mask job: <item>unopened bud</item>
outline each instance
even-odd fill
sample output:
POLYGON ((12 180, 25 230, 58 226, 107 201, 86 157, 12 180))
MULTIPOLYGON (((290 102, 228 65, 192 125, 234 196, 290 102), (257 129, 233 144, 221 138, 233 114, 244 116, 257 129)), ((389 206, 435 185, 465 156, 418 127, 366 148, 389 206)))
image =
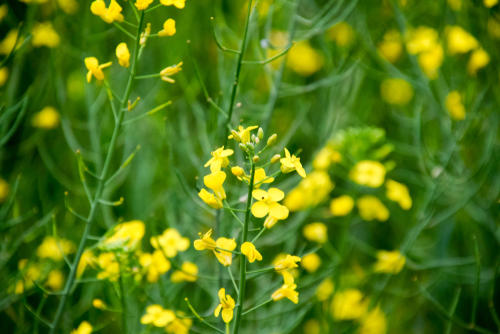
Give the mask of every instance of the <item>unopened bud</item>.
POLYGON ((242 168, 238 166, 234 166, 236 167, 232 167, 231 170, 232 174, 238 177, 239 177, 243 176, 245 172, 244 172, 243 168, 242 168))
POLYGON ((241 150, 246 152, 247 150, 246 144, 242 143, 239 143, 239 146, 241 150))
POLYGON ((257 155, 252 158, 252 159, 254 163, 257 163, 260 159, 261 158, 257 155))
POLYGON ((281 158, 280 154, 275 154, 271 159, 271 163, 274 163, 278 162, 281 158))
POLYGON ((262 128, 260 127, 259 126, 257 135, 259 139, 262 139, 264 135, 264 132, 262 128))
POLYGON ((92 302, 93 307, 97 309, 103 309, 105 305, 103 301, 100 299, 94 299, 92 302))
POLYGON ((267 141, 267 145, 270 146, 274 144, 276 142, 277 138, 277 134, 275 133, 273 134, 269 137, 267 141))

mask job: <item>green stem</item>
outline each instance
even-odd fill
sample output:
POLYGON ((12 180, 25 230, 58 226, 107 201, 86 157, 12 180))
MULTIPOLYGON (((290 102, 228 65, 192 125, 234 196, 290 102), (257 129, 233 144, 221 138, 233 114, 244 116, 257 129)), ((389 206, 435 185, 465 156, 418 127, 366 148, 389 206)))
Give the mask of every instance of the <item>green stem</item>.
POLYGON ((135 74, 139 48, 140 36, 142 26, 144 17, 144 13, 142 12, 137 31, 136 45, 135 45, 130 72, 123 100, 119 109, 118 119, 116 121, 114 130, 111 138, 103 167, 92 204, 91 204, 89 213, 81 239, 65 285, 61 299, 59 302, 54 319, 50 327, 50 334, 55 334, 60 322, 69 295, 74 283, 76 275, 76 270, 84 250, 86 241, 94 222, 100 199, 104 190, 105 181, 110 171, 111 163, 117 140, 121 127, 127 102, 130 95, 135 74))
MULTIPOLYGON (((246 282, 246 259, 244 255, 240 253, 240 274, 238 302, 236 314, 235 322, 233 330, 233 334, 238 334, 241 321, 243 304, 245 294, 246 282)), ((247 197, 245 219, 241 239, 240 243, 242 244, 247 241, 248 235, 248 227, 250 219, 250 209, 252 201, 252 196, 254 180, 255 172, 255 166, 252 161, 250 158, 251 164, 251 174, 247 197)))
POLYGON ((243 311, 243 315, 245 315, 265 305, 272 302, 273 301, 272 297, 271 299, 267 300, 264 302, 244 312, 243 311))
POLYGON ((120 299, 122 311, 121 313, 122 327, 123 334, 124 334, 128 333, 126 320, 128 315, 126 301, 125 296, 125 292, 123 278, 123 272, 121 269, 121 264, 120 267, 119 283, 120 295, 120 299))
POLYGON ((187 298, 185 298, 185 302, 187 303, 188 307, 197 319, 208 327, 209 327, 217 332, 224 334, 224 332, 218 328, 212 325, 202 318, 196 311, 189 301, 189 299, 187 298))

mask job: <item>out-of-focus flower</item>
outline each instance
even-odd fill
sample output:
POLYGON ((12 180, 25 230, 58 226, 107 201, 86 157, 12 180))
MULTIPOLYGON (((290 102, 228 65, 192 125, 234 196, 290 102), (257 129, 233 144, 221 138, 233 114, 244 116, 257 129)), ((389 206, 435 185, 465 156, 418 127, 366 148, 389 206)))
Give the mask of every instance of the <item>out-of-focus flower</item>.
POLYGON ((442 46, 440 44, 436 44, 433 48, 428 51, 421 53, 418 58, 418 62, 424 73, 429 79, 436 79, 438 75, 438 71, 443 61, 444 54, 442 46))
POLYGON ((490 60, 490 56, 489 55, 484 49, 480 48, 474 51, 473 51, 470 57, 469 61, 467 65, 467 70, 470 75, 476 75, 477 71, 482 68, 489 64, 490 60))
MULTIPOLYGON (((265 171, 264 168, 257 168, 255 169, 254 178, 254 189, 259 189, 262 184, 271 183, 274 181, 274 177, 267 176, 265 171)), ((243 177, 244 180, 245 178, 248 182, 250 182, 250 178, 248 177, 243 177)))
POLYGON ((102 309, 106 308, 106 304, 100 299, 97 298, 92 300, 92 306, 97 309, 102 309))
POLYGON ((284 280, 284 284, 272 294, 271 298, 275 301, 278 301, 282 299, 286 298, 293 302, 293 303, 297 304, 299 300, 299 294, 296 290, 296 285, 293 278, 292 274, 287 271, 283 271, 282 274, 284 280))
POLYGON ((450 54, 459 54, 466 53, 477 48, 479 44, 476 38, 459 26, 450 26, 446 28, 447 44, 447 49, 450 54))
POLYGON ((198 268, 196 264, 191 262, 185 262, 181 265, 181 269, 173 272, 170 278, 173 283, 188 282, 193 282, 197 280, 198 270, 198 268))
POLYGON ((413 99, 414 92, 412 87, 406 80, 398 78, 390 78, 382 81, 380 88, 381 95, 383 100, 390 104, 399 106, 403 106, 407 104, 413 99))
POLYGON ((379 307, 376 308, 368 312, 361 320, 361 323, 358 334, 385 334, 387 330, 387 326, 386 319, 385 315, 379 307))
POLYGON ((144 10, 148 8, 149 6, 153 1, 154 0, 136 0, 135 3, 136 8, 139 10, 144 10))
POLYGON ((302 258, 301 265, 304 269, 310 273, 312 273, 316 271, 321 265, 321 258, 315 253, 310 253, 308 254, 303 256, 302 258))
MULTIPOLYGON (((190 329, 192 325, 192 320, 193 319, 181 317, 183 318, 176 318, 171 322, 167 325, 165 329, 168 334, 188 334, 190 329)), ((178 312, 180 317, 181 316, 185 316, 182 312, 178 312)))
POLYGON ((280 201, 284 198, 284 192, 277 188, 269 188, 269 190, 267 191, 261 189, 257 189, 252 192, 252 195, 257 201, 252 205, 251 210, 252 213, 255 217, 260 218, 267 217, 264 223, 264 227, 270 229, 276 224, 278 220, 283 220, 287 218, 289 214, 289 211, 287 207, 278 203, 280 201))
POLYGON ((346 22, 339 22, 327 30, 327 36, 332 40, 336 42, 336 44, 342 47, 345 47, 351 44, 355 37, 355 33, 351 26, 346 22))
POLYGON ((319 71, 323 66, 324 61, 323 57, 320 53, 310 46, 309 41, 302 41, 297 43, 288 51, 287 60, 286 65, 291 69, 298 74, 302 76, 309 76, 319 71))
POLYGON ((160 3, 165 6, 172 6, 172 5, 178 8, 178 9, 182 9, 186 6, 185 5, 186 0, 160 0, 160 3))
POLYGON ((62 272, 58 269, 55 269, 50 271, 47 277, 47 279, 45 283, 50 289, 54 291, 58 291, 62 288, 64 281, 64 276, 62 272))
POLYGON ((176 318, 174 312, 168 309, 164 309, 161 305, 155 304, 149 305, 146 309, 146 313, 141 318, 140 322, 146 325, 150 324, 156 327, 160 327, 161 328, 172 322, 176 318))
POLYGON ((409 193, 408 187, 403 184, 393 180, 387 180, 386 185, 386 194, 387 198, 398 203, 403 210, 409 210, 412 206, 412 199, 409 193))
POLYGON ((304 325, 303 332, 305 334, 321 334, 321 327, 319 321, 316 319, 310 319, 306 321, 304 325))
POLYGON ((51 22, 41 22, 35 24, 32 30, 32 43, 34 47, 40 47, 45 46, 51 48, 57 47, 60 43, 60 37, 54 29, 51 22))
POLYGON ((120 66, 127 68, 130 66, 130 53, 126 43, 123 42, 118 44, 115 51, 117 59, 118 59, 120 66))
POLYGON ((176 23, 174 19, 168 18, 163 24, 163 29, 158 32, 158 35, 162 37, 167 36, 171 36, 175 35, 176 31, 176 23))
POLYGON ((117 259, 115 254, 111 252, 105 252, 99 254, 96 261, 99 266, 101 270, 96 277, 99 279, 107 279, 112 282, 115 282, 118 278, 120 274, 120 265, 117 259))
POLYGON ((363 220, 370 221, 375 219, 379 221, 386 221, 389 217, 390 214, 388 209, 384 205, 377 197, 370 195, 366 195, 361 197, 357 200, 357 205, 359 212, 360 216, 363 220))
POLYGON ((429 79, 435 79, 437 76, 438 72, 437 72, 442 63, 444 54, 443 49, 439 42, 437 31, 431 28, 423 26, 421 26, 415 29, 410 29, 406 39, 406 45, 407 49, 410 54, 418 55, 418 62, 423 71, 429 79))
MULTIPOLYGON (((286 48, 289 42, 289 34, 286 32, 277 30, 273 30, 269 35, 269 38, 267 42, 267 47, 266 54, 267 58, 271 58, 276 56, 286 48)), ((274 60, 270 63, 271 67, 276 70, 278 69, 285 58, 285 55, 274 60)))
POLYGON ((349 174, 350 179, 355 182, 361 185, 374 188, 380 187, 384 182, 386 170, 383 164, 377 161, 368 160, 364 160, 357 163, 351 170, 349 174))
POLYGON ((78 278, 82 276, 87 266, 92 264, 94 261, 94 257, 92 251, 88 250, 85 250, 82 255, 78 264, 76 272, 76 277, 78 278))
POLYGON ((189 247, 190 243, 189 239, 181 236, 177 229, 173 228, 167 228, 161 235, 153 237, 150 240, 151 245, 156 249, 161 250, 168 258, 172 258, 176 256, 178 252, 182 252, 186 251, 189 247))
POLYGON ((96 0, 92 2, 90 9, 93 14, 100 17, 104 21, 109 24, 113 23, 115 21, 121 22, 124 18, 122 14, 122 8, 116 0, 111 0, 108 8, 103 0, 96 0))
POLYGON ((330 166, 332 163, 336 163, 341 161, 341 157, 340 153, 328 145, 324 147, 316 154, 316 155, 313 161, 313 168, 317 170, 327 170, 330 166))
POLYGON ((342 195, 340 196, 332 199, 330 203, 330 212, 331 212, 333 216, 345 216, 349 214, 352 210, 354 206, 354 201, 352 197, 347 195, 342 195))
POLYGON ((448 5, 452 10, 457 11, 461 10, 462 6, 462 0, 447 0, 448 5))
POLYGON ((396 251, 377 251, 377 261, 373 268, 375 272, 392 274, 396 274, 400 272, 403 268, 406 261, 406 259, 399 251, 395 250, 396 251))
POLYGON ((147 281, 152 283, 158 281, 160 276, 170 270, 171 266, 170 262, 166 258, 161 250, 155 250, 152 254, 148 253, 144 253, 140 254, 139 258, 139 262, 141 266, 145 269, 147 281))
POLYGON ((23 40, 24 39, 20 36, 18 41, 18 30, 16 29, 12 29, 7 33, 5 37, 0 43, 0 54, 4 55, 8 55, 13 50, 16 45, 16 39, 17 41, 17 47, 22 44, 23 40))
POLYGON ((284 148, 285 153, 285 157, 280 159, 281 166, 280 167, 281 170, 283 174, 289 173, 293 171, 297 171, 297 172, 300 176, 304 178, 306 177, 306 173, 300 161, 300 158, 296 157, 295 155, 291 155, 288 149, 284 148))
POLYGON ((0 178, 0 203, 4 202, 7 197, 9 193, 9 184, 2 178, 0 178))
POLYGON ((217 172, 221 170, 221 168, 225 168, 229 163, 228 157, 232 155, 233 155, 234 151, 231 149, 224 149, 224 146, 217 148, 215 151, 211 152, 211 158, 205 163, 204 167, 210 167, 210 171, 213 173, 217 172))
POLYGON ((452 119, 457 120, 457 121, 465 119, 465 117, 466 113, 465 108, 462 102, 462 98, 459 92, 457 91, 451 91, 447 96, 445 102, 445 106, 452 119))
POLYGON ((104 80, 104 74, 102 70, 103 69, 108 67, 111 66, 112 62, 108 62, 100 65, 98 59, 95 57, 86 57, 84 61, 86 67, 88 71, 86 77, 88 82, 90 83, 93 76, 94 77, 100 81, 104 80))
POLYGON ((58 6, 67 14, 74 14, 77 12, 78 8, 78 2, 75 0, 57 0, 58 6))
POLYGON ((1 87, 5 84, 7 80, 9 75, 9 71, 7 67, 1 67, 0 70, 0 87, 1 87))
POLYGON ((368 300, 364 300, 363 295, 360 290, 354 289, 350 289, 338 292, 334 296, 332 303, 332 313, 334 318, 338 320, 352 320, 361 318, 366 313, 368 306, 368 300))
POLYGON ((220 304, 215 308, 214 313, 215 317, 218 317, 222 310, 222 318, 225 323, 229 323, 233 318, 233 311, 235 307, 235 302, 233 298, 229 295, 226 295, 225 290, 224 288, 221 288, 218 293, 218 298, 219 296, 220 304))
POLYGON ((262 260, 262 255, 258 251, 253 243, 249 242, 244 242, 241 246, 241 253, 245 255, 250 263, 253 263, 255 260, 260 261, 262 260))
POLYGON ((497 3, 498 5, 498 0, 483 0, 483 3, 485 7, 490 8, 496 5, 497 3))
POLYGON ((312 222, 314 223, 307 224, 303 229, 303 234, 306 239, 310 241, 316 242, 322 244, 328 241, 328 233, 327 228, 325 224, 320 222, 312 222))
POLYGON ((296 268, 298 268, 298 264, 296 264, 302 260, 299 256, 289 255, 291 254, 286 254, 282 257, 281 257, 275 261, 274 266, 274 267, 277 272, 281 272, 296 268))
POLYGON ((139 243, 142 239, 144 235, 145 231, 145 226, 143 222, 139 220, 134 220, 132 221, 126 222, 119 224, 115 226, 110 234, 110 236, 105 239, 103 243, 103 247, 107 249, 119 249, 127 251, 131 250, 136 249, 139 243))
POLYGON ((305 209, 309 207, 314 207, 326 199, 328 195, 334 187, 334 185, 328 173, 324 171, 313 171, 299 183, 299 185, 290 192, 285 199, 284 203, 289 210, 293 211, 297 211, 305 209))
POLYGON ((84 321, 80 323, 79 327, 71 331, 71 334, 89 334, 91 333, 93 329, 92 325, 89 322, 85 321, 84 321))
POLYGON ((60 118, 59 114, 55 108, 51 106, 46 106, 40 111, 34 115, 31 122, 33 126, 39 128, 43 129, 47 129, 47 130, 56 128, 60 122, 60 118))
POLYGON ((321 282, 318 286, 316 290, 316 298, 320 301, 324 301, 330 298, 334 291, 334 284, 331 278, 327 278, 321 282))
POLYGON ((40 258, 49 258, 54 260, 59 261, 63 260, 64 256, 71 253, 75 252, 76 247, 75 247, 74 243, 68 240, 62 239, 57 239, 51 236, 47 236, 40 245, 37 249, 36 255, 40 258))
POLYGON ((8 5, 6 4, 2 4, 4 5, 0 5, 0 21, 1 23, 6 16, 7 16, 8 12, 8 5))
POLYGON ((385 33, 382 40, 378 45, 378 51, 380 55, 388 61, 393 63, 397 62, 400 58, 403 50, 401 34, 396 29, 391 29, 385 33))
POLYGON ((180 72, 182 69, 183 62, 182 61, 177 64, 167 67, 160 71, 161 80, 171 83, 175 83, 175 80, 170 77, 180 72))

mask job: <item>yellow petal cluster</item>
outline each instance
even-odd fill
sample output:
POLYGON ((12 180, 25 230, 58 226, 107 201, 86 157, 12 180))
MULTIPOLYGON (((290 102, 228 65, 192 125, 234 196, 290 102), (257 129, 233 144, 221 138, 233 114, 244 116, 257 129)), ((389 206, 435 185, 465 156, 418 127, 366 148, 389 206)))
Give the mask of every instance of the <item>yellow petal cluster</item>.
POLYGON ((188 282, 196 282, 198 273, 198 269, 197 265, 191 262, 184 262, 181 266, 180 270, 177 270, 173 272, 170 278, 170 279, 173 283, 188 282))
POLYGON ((176 318, 175 313, 171 310, 165 309, 160 305, 155 304, 149 305, 146 309, 146 314, 143 315, 140 320, 141 323, 147 325, 152 325, 156 327, 164 327, 168 324, 172 322, 176 318))
POLYGON ((342 195, 340 196, 332 199, 330 203, 330 212, 331 212, 333 216, 345 216, 349 214, 352 210, 354 206, 354 200, 351 196, 347 195, 342 195))
POLYGON ((313 168, 317 170, 327 170, 332 164, 340 162, 342 159, 341 154, 328 144, 320 150, 316 155, 313 161, 313 168))
POLYGON ((249 242, 245 242, 240 246, 241 253, 245 255, 250 263, 253 263, 255 260, 260 261, 262 260, 262 255, 258 251, 253 243, 249 242))
POLYGON ((160 0, 160 3, 165 6, 172 6, 172 5, 179 9, 183 9, 185 6, 185 4, 186 0, 160 0))
POLYGON ((172 258, 177 256, 178 252, 185 252, 189 247, 191 241, 187 238, 182 236, 177 229, 173 228, 167 228, 161 235, 152 237, 150 240, 151 245, 156 249, 161 250, 167 258, 172 258))
POLYGON ((258 128, 258 126, 252 126, 246 127, 246 128, 240 125, 239 127, 238 125, 238 130, 231 130, 231 134, 228 137, 228 139, 233 139, 238 142, 244 144, 246 144, 250 142, 251 136, 251 131, 258 128))
POLYGON ((366 313, 368 306, 368 300, 364 299, 363 295, 360 290, 354 289, 347 289, 349 290, 340 291, 335 294, 333 299, 331 308, 334 319, 339 320, 352 320, 360 318, 366 313))
POLYGON ((63 239, 57 239, 52 236, 46 236, 40 245, 37 249, 36 253, 39 258, 49 258, 56 261, 60 261, 63 260, 64 256, 71 253, 75 252, 76 248, 73 242, 63 239))
POLYGON ((161 250, 156 250, 152 253, 143 253, 139 255, 139 262, 143 269, 145 270, 147 281, 151 283, 158 281, 160 276, 170 270, 171 266, 170 262, 165 257, 161 250))
POLYGON ((391 63, 397 62, 400 58, 403 50, 402 39, 401 35, 398 30, 391 29, 385 33, 382 40, 378 45, 378 51, 381 56, 391 63))
POLYGON ((89 322, 85 321, 84 321, 80 323, 79 327, 71 331, 71 334, 89 334, 91 333, 93 329, 92 325, 89 322))
POLYGON ((303 234, 306 239, 310 241, 316 242, 322 244, 328 241, 328 232, 327 228, 325 224, 320 222, 315 222, 313 223, 307 224, 303 229, 303 234))
POLYGON ((360 217, 364 220, 371 221, 375 219, 379 221, 386 221, 389 217, 390 214, 388 209, 384 205, 377 197, 370 195, 366 195, 359 198, 356 203, 358 208, 360 217))
POLYGON ((175 83, 175 80, 170 77, 180 72, 182 69, 183 62, 182 61, 177 64, 169 66, 160 71, 161 80, 171 83, 175 83))
POLYGON ((286 65, 293 71, 300 75, 305 77, 310 76, 315 73, 319 71, 323 66, 324 62, 323 56, 311 46, 309 42, 306 40, 294 44, 292 48, 288 52, 286 65))
POLYGON ((252 192, 252 195, 257 201, 252 205, 251 210, 252 213, 255 217, 260 218, 267 217, 264 222, 264 227, 271 228, 276 224, 278 220, 283 220, 287 218, 289 214, 289 211, 287 207, 278 203, 280 201, 284 198, 284 192, 277 188, 271 188, 267 191, 258 188, 252 192))
POLYGON ((349 174, 350 179, 355 182, 361 185, 374 188, 380 187, 384 182, 386 170, 383 164, 377 161, 368 160, 364 160, 357 163, 352 169, 349 174))
POLYGON ((116 0, 111 0, 109 7, 106 7, 106 3, 102 0, 96 0, 92 2, 90 9, 92 13, 97 16, 98 16, 104 21, 109 24, 113 23, 115 21, 121 22, 124 18, 122 14, 122 8, 116 0))
POLYGON ((138 10, 144 10, 148 8, 149 6, 153 1, 154 0, 136 0, 135 5, 138 10))
POLYGON ((300 161, 300 158, 296 157, 295 155, 291 155, 289 151, 286 148, 284 149, 285 153, 285 157, 280 159, 280 160, 281 165, 280 168, 283 174, 289 173, 293 171, 297 171, 297 172, 300 176, 304 178, 306 177, 306 173, 300 161))
POLYGON ((222 288, 218 291, 218 295, 220 302, 220 303, 216 308, 214 311, 214 316, 218 318, 222 310, 222 318, 225 323, 229 323, 233 318, 233 315, 235 306, 235 302, 233 298, 229 295, 226 295, 225 290, 226 289, 222 288))
POLYGON ((131 250, 136 249, 143 237, 145 232, 145 226, 143 222, 139 220, 134 220, 132 221, 126 222, 116 225, 111 232, 109 237, 104 240, 103 245, 106 249, 119 249, 127 251, 131 250))
POLYGON ((280 272, 287 271, 291 269, 298 268, 298 264, 296 264, 302 260, 299 256, 289 255, 291 254, 287 254, 283 257, 278 259, 274 264, 274 269, 278 272, 280 272))
POLYGON ((53 27, 51 22, 41 22, 35 24, 32 31, 32 43, 34 47, 40 47, 45 46, 51 48, 57 47, 60 43, 60 38, 59 36, 53 27))
POLYGON ((108 67, 111 66, 112 62, 105 63, 100 65, 98 59, 95 57, 86 57, 84 61, 86 67, 88 71, 86 76, 87 82, 91 82, 92 77, 94 77, 98 80, 100 81, 104 80, 104 74, 102 70, 103 69, 108 67))
POLYGON ((212 173, 217 172, 221 170, 221 168, 225 168, 229 163, 228 157, 232 155, 233 155, 234 151, 231 149, 224 149, 224 146, 217 148, 215 151, 211 152, 211 158, 205 163, 204 167, 210 167, 210 170, 212 173))
POLYGON ((314 171, 300 182, 298 186, 288 193, 283 204, 292 211, 298 211, 315 206, 324 201, 334 187, 334 185, 330 178, 329 174, 325 171, 314 171))
POLYGON ((176 31, 176 23, 174 19, 168 18, 163 24, 163 29, 158 32, 158 35, 162 37, 167 36, 171 36, 175 35, 176 31))
POLYGON ((224 189, 223 184, 226 178, 226 173, 220 170, 207 175, 204 178, 204 182, 205 186, 213 191, 213 193, 207 191, 206 189, 202 188, 198 194, 201 199, 207 204, 211 207, 215 209, 219 209, 223 207, 222 201, 226 198, 226 194, 224 189))
POLYGON ((446 96, 445 105, 445 106, 452 119, 458 121, 465 119, 466 111, 464 106, 462 102, 462 98, 461 94, 457 91, 452 91, 446 96))
POLYGON ((314 253, 310 253, 303 256, 301 261, 301 265, 307 272, 311 273, 316 272, 321 265, 321 259, 318 254, 314 253))
POLYGON ((49 130, 52 129, 57 128, 60 122, 60 115, 54 107, 50 106, 46 106, 40 111, 34 115, 31 121, 32 125, 37 128, 49 130))
POLYGON ((297 304, 299 300, 299 294, 296 290, 297 285, 294 283, 294 279, 291 273, 284 271, 281 273, 283 277, 284 283, 280 288, 273 292, 271 297, 274 301, 278 301, 282 299, 286 298, 293 302, 293 303, 297 304))
POLYGON ((400 272, 403 268, 406 261, 406 259, 400 252, 396 250, 397 251, 377 251, 377 262, 375 263, 374 270, 375 272, 392 274, 396 274, 400 272))
POLYGON ((342 21, 334 25, 327 30, 327 35, 331 40, 335 41, 338 46, 345 47, 351 44, 355 37, 355 33, 352 27, 346 22, 342 21))
POLYGON ((116 49, 115 53, 118 60, 120 66, 127 68, 130 66, 130 53, 126 43, 122 42, 123 43, 119 43, 116 49))
POLYGON ((437 78, 438 70, 443 62, 444 52, 439 40, 437 31, 429 27, 423 26, 418 27, 418 28, 410 30, 408 35, 406 45, 407 49, 410 54, 418 55, 418 62, 423 71, 429 79, 433 79, 437 78))
POLYGON ((390 78, 382 81, 380 88, 381 97, 385 101, 390 104, 398 106, 403 106, 409 103, 413 97, 414 93, 413 88, 406 80, 398 78, 390 78))
POLYGON ((387 198, 398 203, 403 210, 409 210, 412 206, 412 199, 410 196, 409 191, 407 186, 403 184, 393 180, 387 180, 386 185, 386 194, 387 198))

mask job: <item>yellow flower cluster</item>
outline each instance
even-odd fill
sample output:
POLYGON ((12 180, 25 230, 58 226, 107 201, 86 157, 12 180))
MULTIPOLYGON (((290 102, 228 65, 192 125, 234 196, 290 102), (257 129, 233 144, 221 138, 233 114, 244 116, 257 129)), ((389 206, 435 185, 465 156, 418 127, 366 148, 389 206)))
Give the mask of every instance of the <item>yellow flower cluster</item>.
POLYGON ((174 334, 187 334, 192 326, 192 320, 186 317, 179 311, 179 318, 174 311, 168 309, 164 309, 160 304, 154 304, 150 305, 146 308, 146 313, 141 317, 140 322, 145 325, 150 325, 154 327, 163 328, 167 333, 174 334))
POLYGON ((451 55, 471 53, 467 67, 467 70, 470 75, 475 75, 478 70, 486 66, 490 61, 490 56, 480 45, 476 38, 459 26, 449 26, 446 28, 447 44, 447 50, 451 55))
POLYGON ((211 236, 213 231, 211 229, 202 235, 200 232, 200 239, 194 241, 194 248, 199 251, 207 250, 211 250, 214 254, 220 263, 225 266, 230 266, 232 263, 232 252, 237 246, 235 239, 230 239, 223 237, 219 237, 216 242, 211 236))
POLYGON ((289 208, 290 211, 298 211, 315 206, 324 201, 335 186, 327 172, 319 170, 315 170, 300 182, 298 186, 291 191, 289 193, 286 197, 284 202, 285 206, 289 208))
POLYGON ((418 56, 418 62, 426 76, 430 79, 436 79, 438 75, 438 70, 443 62, 444 54, 443 48, 439 41, 438 32, 430 27, 421 26, 417 28, 409 30, 409 32, 406 38, 406 48, 410 54, 418 56))

